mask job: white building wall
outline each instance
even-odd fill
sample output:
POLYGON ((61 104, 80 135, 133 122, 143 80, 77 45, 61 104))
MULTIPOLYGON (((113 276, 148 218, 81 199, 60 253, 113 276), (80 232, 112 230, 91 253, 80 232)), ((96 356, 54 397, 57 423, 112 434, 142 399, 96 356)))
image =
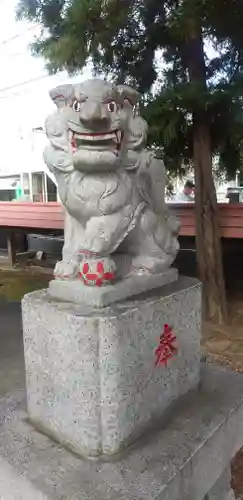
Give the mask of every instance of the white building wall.
POLYGON ((38 132, 30 131, 24 133, 12 136, 12 135, 5 139, 5 151, 7 150, 9 154, 1 156, 0 165, 0 177, 19 175, 26 173, 44 172, 55 182, 54 176, 48 170, 43 159, 43 153, 44 149, 47 144, 47 139, 44 132, 38 132))

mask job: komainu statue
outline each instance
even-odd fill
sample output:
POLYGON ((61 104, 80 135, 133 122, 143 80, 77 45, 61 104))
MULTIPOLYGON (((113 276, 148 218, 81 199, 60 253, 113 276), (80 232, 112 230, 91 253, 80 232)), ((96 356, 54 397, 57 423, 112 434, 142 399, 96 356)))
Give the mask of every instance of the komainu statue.
POLYGON ((130 275, 162 273, 170 267, 174 260, 178 251, 177 235, 179 228, 178 221, 168 213, 164 200, 165 182, 165 171, 163 162, 157 159, 146 149, 147 131, 147 124, 137 111, 139 95, 134 89, 124 85, 117 86, 99 79, 93 79, 79 84, 64 85, 52 90, 50 94, 57 107, 57 111, 46 119, 46 133, 50 142, 44 153, 45 162, 56 178, 60 197, 66 211, 65 224, 65 240, 63 250, 63 260, 56 265, 54 274, 57 279, 68 279, 83 278, 84 283, 90 285, 103 285, 130 275), (103 279, 97 280, 95 271, 98 267, 102 272, 103 279))

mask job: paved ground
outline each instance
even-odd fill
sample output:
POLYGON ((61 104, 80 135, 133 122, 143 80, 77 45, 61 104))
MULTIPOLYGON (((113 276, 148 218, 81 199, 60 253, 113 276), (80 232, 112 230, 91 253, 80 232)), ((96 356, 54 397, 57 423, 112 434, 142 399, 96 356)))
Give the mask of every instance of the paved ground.
POLYGON ((228 325, 220 326, 214 326, 210 324, 204 324, 203 335, 203 345, 206 352, 212 360, 227 365, 234 370, 239 372, 243 372, 243 293, 237 293, 230 297, 229 304, 229 320, 228 325))
POLYGON ((14 303, 7 303, 4 301, 0 301, 0 397, 12 390, 14 390, 24 386, 25 375, 24 374, 24 368, 23 345, 22 338, 21 315, 20 304, 16 302, 14 303))

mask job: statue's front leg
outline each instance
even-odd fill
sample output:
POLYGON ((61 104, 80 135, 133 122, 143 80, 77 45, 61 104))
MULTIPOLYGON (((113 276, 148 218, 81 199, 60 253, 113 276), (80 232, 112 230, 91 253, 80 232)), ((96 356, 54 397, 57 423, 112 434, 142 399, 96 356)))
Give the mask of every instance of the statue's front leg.
POLYGON ((163 161, 153 157, 149 152, 145 150, 141 154, 140 162, 138 172, 137 174, 138 178, 138 185, 140 189, 142 197, 148 204, 152 211, 158 214, 163 214, 166 208, 165 201, 165 181, 166 177, 164 164, 163 161))
POLYGON ((153 204, 153 209, 155 213, 159 214, 164 212, 165 208, 165 182, 166 176, 164 162, 156 158, 153 158, 149 167, 151 182, 151 196, 153 204))
POLYGON ((62 252, 62 261, 58 262, 55 267, 54 274, 54 278, 65 279, 71 279, 76 277, 79 273, 80 256, 79 253, 80 243, 80 239, 83 233, 83 228, 81 224, 66 211, 65 212, 65 226, 64 233, 65 237, 64 244, 62 252))
POLYGON ((141 216, 136 227, 127 238, 126 243, 128 253, 132 256, 132 263, 131 272, 136 274, 139 273, 156 273, 165 271, 171 266, 176 257, 179 247, 177 239, 177 231, 178 227, 175 221, 170 219, 166 214, 162 215, 154 214, 151 210, 147 209, 141 216))

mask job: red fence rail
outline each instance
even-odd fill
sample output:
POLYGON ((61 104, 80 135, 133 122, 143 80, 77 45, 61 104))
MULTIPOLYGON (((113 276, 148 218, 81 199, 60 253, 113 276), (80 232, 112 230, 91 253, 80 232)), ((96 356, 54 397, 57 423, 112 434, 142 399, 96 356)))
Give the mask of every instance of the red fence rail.
MULTIPOLYGON (((221 237, 226 238, 243 238, 243 204, 222 204, 224 203, 218 205, 219 209, 221 237)), ((169 205, 172 212, 179 218, 181 222, 180 236, 195 236, 196 232, 195 215, 195 209, 193 204, 173 204, 175 203, 169 205)))
POLYGON ((60 203, 52 202, 47 203, 35 202, 0 202, 0 227, 18 228, 50 229, 63 229, 64 225, 64 216, 63 209, 60 203))
MULTIPOLYGON (((43 203, 21 202, 0 202, 0 227, 7 228, 40 229, 38 230, 47 229, 63 229, 64 225, 64 213, 61 204, 56 202, 43 203)), ((243 238, 243 204, 219 204, 221 236, 224 238, 243 238)), ((181 220, 181 236, 195 236, 196 231, 195 222, 195 212, 193 204, 174 204, 169 204, 170 210, 181 220)))

